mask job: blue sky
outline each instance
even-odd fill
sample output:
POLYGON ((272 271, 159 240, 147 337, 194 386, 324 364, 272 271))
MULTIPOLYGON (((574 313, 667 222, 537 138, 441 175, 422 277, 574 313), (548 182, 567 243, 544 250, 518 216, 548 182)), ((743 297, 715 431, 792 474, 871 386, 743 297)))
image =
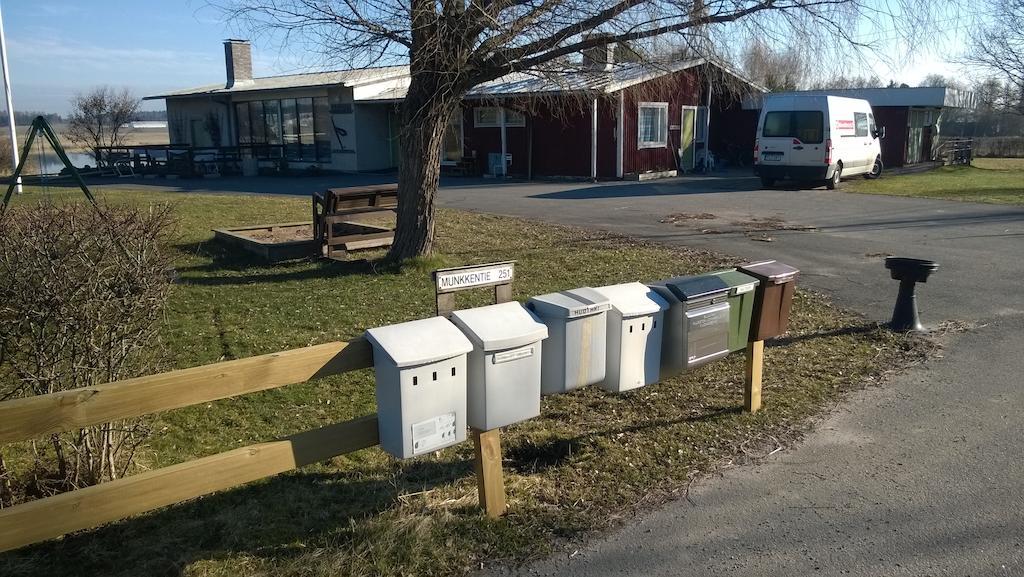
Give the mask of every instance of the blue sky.
MULTIPOLYGON (((126 86, 140 96, 159 93, 166 90, 216 83, 224 80, 222 39, 236 36, 202 0, 74 0, 1 0, 16 109, 66 112, 73 93, 98 85, 126 86)), ((937 45, 910 60, 896 56, 896 66, 879 63, 872 65, 883 79, 895 78, 913 85, 930 72, 950 73, 954 68, 943 64, 942 47, 937 45)), ((255 45, 254 50, 254 70, 257 76, 301 71, 303 65, 315 67, 315 62, 304 63, 280 54, 274 47, 255 45)), ((147 101, 145 109, 162 109, 163 101, 147 101)))

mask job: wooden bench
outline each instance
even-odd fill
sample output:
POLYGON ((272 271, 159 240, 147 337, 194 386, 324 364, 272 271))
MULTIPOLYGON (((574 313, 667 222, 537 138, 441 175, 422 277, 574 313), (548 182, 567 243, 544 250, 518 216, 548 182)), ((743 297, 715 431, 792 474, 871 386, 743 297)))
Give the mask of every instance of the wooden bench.
POLYGON ((396 212, 398 203, 398 184, 385 184, 345 188, 334 188, 321 192, 314 192, 312 199, 312 206, 314 229, 314 238, 320 242, 325 256, 329 258, 343 258, 351 251, 389 246, 393 243, 394 229, 353 222, 353 216, 381 212, 396 212))

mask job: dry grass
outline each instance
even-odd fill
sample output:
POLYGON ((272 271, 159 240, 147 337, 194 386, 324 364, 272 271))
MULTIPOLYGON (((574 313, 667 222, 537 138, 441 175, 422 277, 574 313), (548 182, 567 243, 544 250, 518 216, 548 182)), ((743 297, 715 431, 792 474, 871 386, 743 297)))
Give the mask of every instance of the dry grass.
MULTIPOLYGON (((193 576, 332 575, 457 575, 493 563, 516 563, 553 553, 567 541, 609 529, 631 515, 682 494, 693 479, 722 467, 744 463, 793 444, 818 416, 838 402, 844 393, 878 381, 905 356, 927 353, 920 344, 836 309, 820 296, 798 291, 790 335, 767 347, 763 412, 742 414, 742 359, 738 355, 661 383, 617 396, 590 389, 544 399, 542 417, 506 429, 502 439, 510 510, 506 518, 491 521, 478 512, 469 443, 411 461, 397 462, 375 448, 92 531, 0 556, 0 575, 186 575, 193 576)), ((306 199, 117 193, 125 202, 175 201, 182 219, 180 278, 164 332, 172 366, 186 366, 352 337, 369 327, 432 315, 433 297, 428 271, 434 266, 517 259, 516 298, 569 287, 658 278, 721 268, 728 259, 707 252, 668 249, 606 234, 449 210, 440 211, 437 232, 440 255, 396 270, 376 268, 375 263, 297 263, 270 268, 210 244, 209 228, 300 220, 308 209, 306 199)), ((146 458, 154 468, 373 412, 373 380, 368 370, 160 415, 146 458)), ((484 290, 462 301, 463 306, 485 302, 484 290)))

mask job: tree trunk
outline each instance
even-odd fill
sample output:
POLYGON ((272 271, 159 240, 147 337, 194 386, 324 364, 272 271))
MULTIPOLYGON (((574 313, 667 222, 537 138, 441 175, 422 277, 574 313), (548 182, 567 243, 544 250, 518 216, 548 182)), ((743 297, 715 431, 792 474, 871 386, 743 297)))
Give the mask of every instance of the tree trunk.
POLYGON ((439 182, 442 140, 449 120, 457 108, 462 95, 444 80, 440 72, 421 72, 413 75, 407 96, 402 105, 403 126, 400 137, 398 206, 395 237, 388 256, 389 261, 397 262, 432 253, 434 226, 434 204, 439 182))

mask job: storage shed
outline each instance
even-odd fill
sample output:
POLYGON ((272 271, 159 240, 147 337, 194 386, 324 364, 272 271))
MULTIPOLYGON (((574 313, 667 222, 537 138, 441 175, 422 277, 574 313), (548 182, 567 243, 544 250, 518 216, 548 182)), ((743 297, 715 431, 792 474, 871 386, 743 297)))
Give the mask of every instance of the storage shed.
MULTIPOLYGON (((934 160, 944 111, 951 108, 975 108, 975 95, 971 92, 945 87, 895 87, 804 91, 799 93, 813 95, 830 95, 867 100, 871 104, 875 117, 876 125, 885 127, 887 133, 881 142, 882 161, 886 167, 899 167, 934 160)), ((755 95, 744 100, 744 110, 759 111, 761 107, 761 97, 755 95)))

